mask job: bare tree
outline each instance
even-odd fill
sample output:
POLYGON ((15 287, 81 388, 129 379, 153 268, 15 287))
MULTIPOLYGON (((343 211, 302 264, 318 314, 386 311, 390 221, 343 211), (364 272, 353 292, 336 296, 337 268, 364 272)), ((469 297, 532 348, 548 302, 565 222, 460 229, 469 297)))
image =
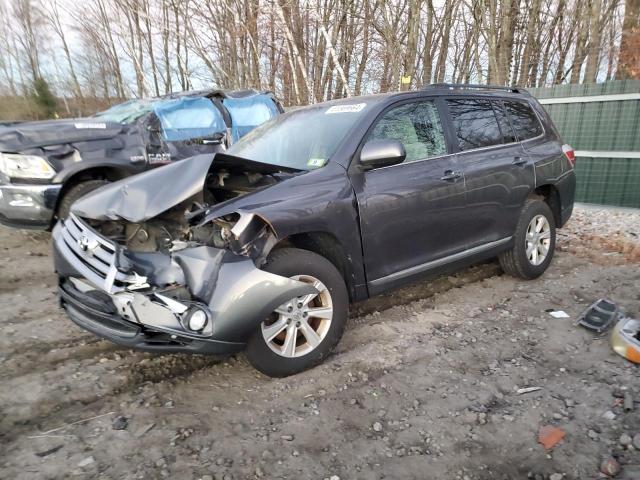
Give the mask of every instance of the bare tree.
POLYGON ((56 0, 50 1, 51 2, 46 10, 48 23, 53 31, 59 38, 61 42, 64 55, 69 69, 69 73, 73 87, 73 93, 80 99, 82 99, 82 90, 76 74, 74 65, 66 34, 68 27, 61 22, 58 1, 56 0))
POLYGON ((419 87, 434 82, 483 82, 537 86, 568 82, 591 82, 614 78, 633 78, 638 75, 638 50, 639 0, 449 0, 441 3, 430 0, 219 0, 202 2, 195 0, 91 0, 78 9, 68 0, 0 0, 0 33, 7 41, 0 43, 0 91, 15 95, 27 93, 34 79, 42 75, 57 79, 57 92, 80 99, 99 97, 113 101, 124 97, 156 95, 208 85, 226 89, 269 88, 287 105, 317 102, 342 96, 419 87))
POLYGON ((622 28, 622 37, 618 59, 618 72, 615 78, 622 79, 626 79, 631 78, 640 79, 640 0, 626 0, 624 20, 622 28))

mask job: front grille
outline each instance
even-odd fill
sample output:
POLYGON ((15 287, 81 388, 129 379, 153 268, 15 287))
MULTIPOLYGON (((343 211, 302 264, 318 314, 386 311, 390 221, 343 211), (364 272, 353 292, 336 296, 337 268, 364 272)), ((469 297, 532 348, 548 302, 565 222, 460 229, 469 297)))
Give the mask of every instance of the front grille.
POLYGON ((68 218, 61 222, 60 233, 56 241, 63 253, 79 272, 96 286, 109 293, 113 293, 124 289, 125 285, 137 283, 141 278, 134 275, 128 275, 118 271, 116 265, 116 253, 118 246, 113 242, 103 237, 74 215, 70 214, 68 218))

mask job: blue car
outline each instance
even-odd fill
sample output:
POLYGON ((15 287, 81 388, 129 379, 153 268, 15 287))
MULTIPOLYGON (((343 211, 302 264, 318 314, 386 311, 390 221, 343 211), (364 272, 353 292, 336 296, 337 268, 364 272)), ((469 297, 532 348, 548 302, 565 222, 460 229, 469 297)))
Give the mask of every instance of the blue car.
POLYGON ((209 90, 185 92, 157 98, 133 100, 114 106, 89 118, 54 120, 0 125, 0 223, 17 228, 50 229, 57 218, 67 218, 72 203, 89 192, 103 185, 152 168, 201 154, 213 154, 225 150, 251 130, 283 112, 282 106, 271 93, 252 90, 234 91, 209 90))

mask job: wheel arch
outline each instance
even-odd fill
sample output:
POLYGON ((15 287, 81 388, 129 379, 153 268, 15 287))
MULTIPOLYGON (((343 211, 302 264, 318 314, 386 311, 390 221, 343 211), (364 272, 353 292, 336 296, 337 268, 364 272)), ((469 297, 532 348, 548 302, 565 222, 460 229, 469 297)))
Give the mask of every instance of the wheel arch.
POLYGON ((329 260, 336 268, 344 279, 349 295, 350 302, 356 301, 355 284, 353 273, 353 269, 343 246, 336 236, 329 232, 317 231, 292 234, 282 239, 274 246, 274 250, 278 248, 289 247, 289 246, 313 252, 329 260))
POLYGON ((561 211, 561 202, 560 193, 554 184, 545 184, 537 187, 536 188, 530 197, 541 197, 541 199, 547 203, 553 214, 556 228, 560 228, 562 224, 561 211))
POLYGON ((84 169, 76 171, 68 175, 64 180, 63 185, 56 201, 55 210, 57 212, 60 204, 66 193, 72 188, 82 182, 90 180, 106 180, 110 182, 120 180, 132 174, 124 169, 113 166, 90 166, 84 169))

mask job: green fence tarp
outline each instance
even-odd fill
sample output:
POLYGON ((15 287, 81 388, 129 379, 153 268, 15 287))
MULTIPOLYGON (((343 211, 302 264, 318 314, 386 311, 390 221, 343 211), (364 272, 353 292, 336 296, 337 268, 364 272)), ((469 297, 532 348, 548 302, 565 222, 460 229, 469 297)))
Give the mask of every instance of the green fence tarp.
POLYGON ((552 118, 564 141, 572 146, 578 152, 584 151, 593 152, 590 156, 578 156, 576 166, 577 186, 576 201, 640 208, 640 158, 612 158, 607 156, 607 152, 640 152, 640 99, 615 99, 615 97, 605 97, 600 101, 544 104, 544 99, 558 99, 578 97, 640 93, 640 80, 627 80, 593 84, 558 85, 553 87, 528 89, 531 94, 543 101, 543 105, 552 118))

